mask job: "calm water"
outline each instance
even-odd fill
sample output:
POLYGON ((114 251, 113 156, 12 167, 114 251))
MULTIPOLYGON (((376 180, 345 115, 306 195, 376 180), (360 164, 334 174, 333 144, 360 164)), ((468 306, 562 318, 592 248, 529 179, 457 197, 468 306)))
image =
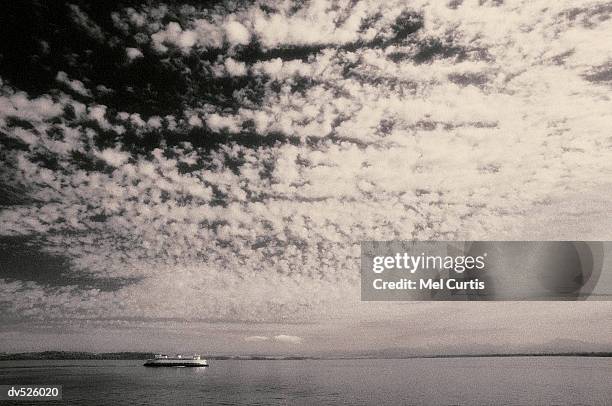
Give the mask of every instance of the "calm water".
MULTIPOLYGON (((291 404, 342 404, 487 405, 494 404, 519 405, 612 405, 612 358, 554 357, 521 357, 517 358, 464 358, 442 359, 375 360, 238 361, 211 361, 211 367, 206 369, 174 368, 144 368, 139 361, 40 361, 0 362, 0 384, 63 384, 64 402, 70 404, 194 405, 209 404, 291 404)), ((48 405, 54 402, 36 402, 37 405, 48 405)))

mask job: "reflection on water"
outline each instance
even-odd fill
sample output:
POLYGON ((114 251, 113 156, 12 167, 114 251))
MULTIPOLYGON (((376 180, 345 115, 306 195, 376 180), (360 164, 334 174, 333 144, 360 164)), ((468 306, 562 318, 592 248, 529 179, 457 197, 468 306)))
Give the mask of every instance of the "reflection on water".
MULTIPOLYGON (((406 360, 316 360, 258 361, 210 360, 210 368, 146 368, 138 361, 0 361, 0 384, 63 384, 64 401, 71 404, 120 404, 151 405, 182 404, 189 405, 212 404, 350 404, 365 405, 398 404, 437 405, 441 404, 468 405, 475 404, 540 405, 606 405, 612 397, 612 391, 609 380, 612 375, 612 359, 580 357, 513 357, 499 358, 410 359, 406 360)), ((45 402, 46 405, 61 403, 45 402)))

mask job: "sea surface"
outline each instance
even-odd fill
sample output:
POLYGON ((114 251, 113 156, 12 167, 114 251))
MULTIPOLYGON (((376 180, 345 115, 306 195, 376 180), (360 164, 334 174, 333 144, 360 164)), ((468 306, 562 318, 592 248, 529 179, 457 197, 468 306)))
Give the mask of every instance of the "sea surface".
MULTIPOLYGON (((0 361, 0 384, 63 384, 63 402, 37 401, 35 405, 65 404, 84 405, 128 404, 133 405, 200 405, 204 404, 237 405, 241 404, 260 405, 342 404, 363 405, 612 405, 612 358, 568 357, 512 357, 508 358, 462 358, 383 360, 310 360, 266 361, 210 360, 210 368, 144 368, 141 361, 0 361)), ((11 402, 21 405, 27 402, 11 402)))

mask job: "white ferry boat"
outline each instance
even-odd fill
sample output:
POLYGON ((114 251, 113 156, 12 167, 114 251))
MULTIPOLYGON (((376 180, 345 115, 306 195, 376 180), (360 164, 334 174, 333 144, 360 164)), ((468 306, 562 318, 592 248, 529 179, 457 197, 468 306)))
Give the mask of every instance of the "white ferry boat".
POLYGON ((149 367, 208 367, 207 359, 203 359, 198 355, 188 356, 178 355, 171 357, 167 355, 161 354, 157 354, 153 359, 149 359, 142 365, 149 367))

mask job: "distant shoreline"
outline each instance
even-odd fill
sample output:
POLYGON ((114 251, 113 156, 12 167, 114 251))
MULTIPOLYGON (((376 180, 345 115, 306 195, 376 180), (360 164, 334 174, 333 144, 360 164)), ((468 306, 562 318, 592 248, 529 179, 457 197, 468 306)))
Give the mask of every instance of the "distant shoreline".
MULTIPOLYGON (((505 357, 612 357, 612 352, 555 352, 551 353, 519 353, 497 354, 471 354, 427 355, 385 356, 370 356, 366 355, 360 356, 340 356, 336 357, 330 356, 319 357, 311 356, 279 356, 257 355, 245 355, 241 356, 233 355, 207 355, 206 359, 217 360, 328 360, 387 359, 413 359, 436 358, 482 358, 505 357)), ((31 360, 143 360, 154 357, 154 353, 142 352, 119 352, 103 353, 81 352, 57 351, 46 351, 42 352, 8 353, 0 353, 0 361, 31 360)))

